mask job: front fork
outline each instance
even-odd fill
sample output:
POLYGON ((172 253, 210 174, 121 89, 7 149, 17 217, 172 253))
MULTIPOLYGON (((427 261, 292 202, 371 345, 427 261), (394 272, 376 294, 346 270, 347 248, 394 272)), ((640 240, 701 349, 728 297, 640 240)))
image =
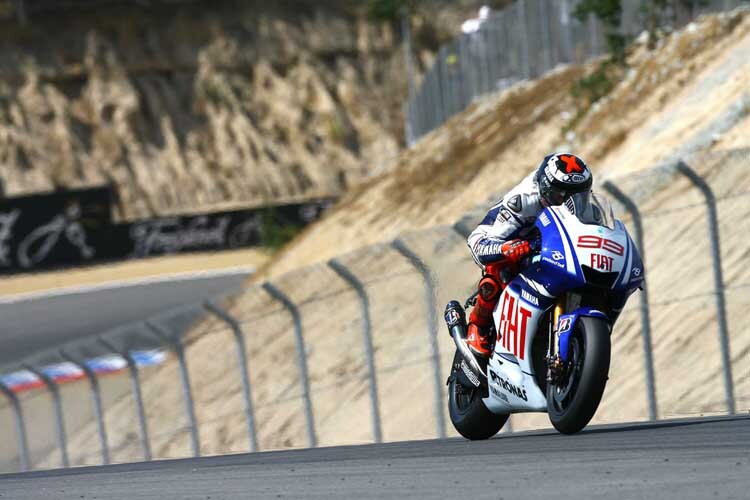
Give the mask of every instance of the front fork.
POLYGON ((548 331, 549 339, 547 357, 547 382, 554 385, 562 374, 564 369, 564 364, 559 355, 559 336, 557 332, 560 317, 565 311, 565 295, 558 298, 552 313, 552 319, 549 324, 548 331))

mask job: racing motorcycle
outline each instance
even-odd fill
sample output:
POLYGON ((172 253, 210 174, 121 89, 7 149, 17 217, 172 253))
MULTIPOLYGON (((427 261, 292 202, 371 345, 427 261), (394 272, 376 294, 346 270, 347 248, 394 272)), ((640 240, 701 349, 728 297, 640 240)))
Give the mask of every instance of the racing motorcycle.
POLYGON ((614 323, 630 295, 642 286, 644 275, 642 260, 623 223, 616 218, 607 199, 593 193, 572 196, 563 205, 547 208, 538 216, 530 239, 532 251, 515 277, 504 282, 504 288, 493 314, 493 353, 489 359, 474 356, 466 342, 467 327, 465 309, 474 304, 476 294, 468 299, 463 308, 458 301, 448 302, 444 318, 457 349, 448 381, 449 413, 454 427, 464 437, 473 440, 490 438, 501 429, 511 413, 532 412, 547 412, 552 425, 561 433, 572 434, 584 428, 594 415, 602 397, 608 377, 611 349, 610 337, 614 323))

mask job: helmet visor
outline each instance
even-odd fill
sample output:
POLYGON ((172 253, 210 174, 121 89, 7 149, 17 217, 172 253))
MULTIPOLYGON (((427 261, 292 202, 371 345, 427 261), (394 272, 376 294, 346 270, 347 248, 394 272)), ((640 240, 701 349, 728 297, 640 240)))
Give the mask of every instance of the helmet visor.
POLYGON ((561 205, 571 196, 576 193, 565 190, 555 186, 550 186, 544 190, 543 195, 548 204, 552 206, 561 205))

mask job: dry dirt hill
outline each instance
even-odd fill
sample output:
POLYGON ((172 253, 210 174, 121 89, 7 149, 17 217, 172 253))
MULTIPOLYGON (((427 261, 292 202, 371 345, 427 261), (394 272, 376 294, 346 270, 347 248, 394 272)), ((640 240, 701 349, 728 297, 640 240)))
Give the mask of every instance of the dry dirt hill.
MULTIPOLYGON (((738 10, 731 15, 710 16, 662 40, 653 52, 640 44, 631 51, 629 76, 574 126, 565 139, 560 136, 574 109, 568 94, 571 82, 590 69, 582 67, 562 68, 537 81, 521 84, 502 94, 482 100, 401 156, 390 172, 352 191, 324 220, 309 228, 266 270, 276 284, 301 305, 318 438, 321 445, 371 441, 366 371, 359 334, 361 325, 355 294, 320 261, 348 252, 343 258, 368 285, 372 307, 375 350, 385 440, 434 437, 431 363, 423 312, 421 282, 407 262, 383 243, 408 230, 407 241, 431 265, 439 281, 438 303, 469 291, 476 272, 461 237, 446 227, 481 201, 513 184, 551 150, 569 149, 586 157, 601 179, 644 168, 683 153, 714 186, 722 200, 720 207, 727 283, 749 283, 747 229, 735 226, 740 219, 747 225, 748 151, 728 152, 730 148, 750 148, 750 12, 738 10)), ((654 320, 654 348, 660 415, 724 411, 711 294, 704 295, 712 280, 704 256, 708 251, 701 200, 685 183, 662 173, 643 177, 651 192, 639 202, 648 215, 646 257, 654 320), (662 237, 674 244, 665 247, 662 237), (692 208, 672 210, 686 204, 692 208)), ((295 350, 290 317, 259 288, 251 287, 230 307, 245 327, 261 449, 306 445, 300 386, 294 364, 295 350)), ((194 328, 188 351, 204 453, 221 453, 248 449, 230 332, 218 322, 207 321, 194 328)), ((645 419, 646 408, 636 300, 632 300, 617 326, 611 378, 597 421, 645 419)), ((144 378, 146 403, 156 457, 183 456, 189 453, 174 361, 150 371, 144 378)), ((746 332, 748 301, 741 288, 728 291, 733 361, 739 408, 750 408, 750 337, 746 332)), ((121 461, 139 457, 131 401, 122 399, 108 410, 108 424, 121 461)), ((96 439, 92 424, 70 440, 80 463, 97 461, 84 453, 96 439)), ((515 429, 545 424, 545 416, 520 415, 512 418, 515 429)), ((451 350, 449 337, 440 336, 441 367, 449 366, 451 350)), ((43 463, 57 463, 54 454, 43 463)))
MULTIPOLYGON (((578 66, 563 67, 536 81, 521 84, 501 94, 480 101, 399 157, 386 174, 350 191, 327 217, 290 245, 267 269, 271 276, 366 245, 396 237, 400 232, 440 224, 449 224, 479 203, 513 185, 551 151, 567 150, 580 154, 601 178, 650 167, 674 154, 679 147, 750 91, 750 66, 747 11, 739 11, 731 16, 711 16, 660 41, 657 50, 649 51, 644 43, 635 46, 629 58, 630 70, 609 96, 594 105, 564 138, 561 133, 576 112, 570 92, 571 83, 591 69, 578 66)), ((710 147, 720 149, 724 144, 746 145, 749 137, 736 130, 710 147)), ((746 127, 747 116, 737 126, 746 127)))

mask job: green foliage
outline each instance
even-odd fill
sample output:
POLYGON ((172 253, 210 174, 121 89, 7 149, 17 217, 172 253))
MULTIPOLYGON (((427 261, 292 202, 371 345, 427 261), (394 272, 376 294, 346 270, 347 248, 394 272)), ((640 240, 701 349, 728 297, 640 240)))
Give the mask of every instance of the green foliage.
POLYGON ((368 0, 367 5, 368 14, 373 20, 380 21, 397 21, 401 17, 403 13, 413 13, 421 0, 368 0))
POLYGON ((572 96, 587 107, 608 94, 614 87, 614 82, 610 73, 611 64, 604 63, 592 73, 574 82, 571 89, 572 96))
POLYGON ((627 45, 627 38, 618 33, 621 21, 622 11, 621 0, 582 0, 574 9, 573 14, 579 21, 585 22, 589 15, 593 14, 604 24, 606 32, 606 39, 608 50, 613 60, 621 64, 625 64, 625 49, 627 45))
POLYGON ((621 0, 583 0, 576 5, 573 14, 580 22, 585 22, 590 14, 594 14, 599 19, 606 25, 611 28, 615 28, 619 27, 622 13, 621 0))
POLYGON ((260 230, 261 236, 261 242, 263 246, 272 250, 278 250, 295 237, 303 229, 299 226, 282 222, 273 208, 268 208, 261 213, 261 226, 260 230))
POLYGON ((574 9, 573 14, 579 21, 585 22, 591 14, 595 16, 605 25, 605 37, 609 54, 609 58, 601 63, 594 72, 574 82, 571 89, 571 93, 576 101, 578 111, 574 123, 580 119, 592 104, 608 94, 614 88, 617 77, 618 69, 626 65, 626 49, 628 41, 626 37, 619 33, 622 14, 621 0, 581 0, 574 9))
POLYGON ((328 116, 328 133, 331 140, 340 145, 344 143, 346 138, 346 132, 345 127, 340 116, 336 113, 335 113, 328 116))
POLYGON ((200 92, 202 98, 215 105, 220 105, 224 100, 224 94, 220 84, 215 79, 205 79, 199 88, 200 92))
POLYGON ((611 59, 614 62, 624 66, 626 63, 626 50, 628 43, 628 38, 618 33, 609 33, 605 36, 611 59))
POLYGON ((571 121, 563 128, 562 133, 565 134, 568 130, 572 130, 584 117, 592 105, 610 93, 621 76, 623 67, 610 59, 602 62, 595 71, 588 75, 581 78, 573 83, 571 87, 571 94, 575 101, 575 115, 571 121))

